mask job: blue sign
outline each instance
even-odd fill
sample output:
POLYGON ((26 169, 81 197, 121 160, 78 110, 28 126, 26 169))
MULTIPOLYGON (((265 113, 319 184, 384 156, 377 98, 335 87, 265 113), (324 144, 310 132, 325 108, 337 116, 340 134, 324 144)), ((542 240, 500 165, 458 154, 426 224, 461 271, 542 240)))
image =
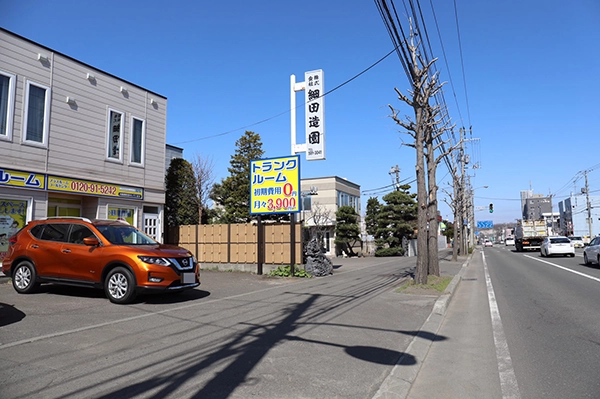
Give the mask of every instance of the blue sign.
POLYGON ((494 227, 493 221, 489 220, 490 221, 478 221, 477 224, 477 228, 484 229, 489 229, 494 227))

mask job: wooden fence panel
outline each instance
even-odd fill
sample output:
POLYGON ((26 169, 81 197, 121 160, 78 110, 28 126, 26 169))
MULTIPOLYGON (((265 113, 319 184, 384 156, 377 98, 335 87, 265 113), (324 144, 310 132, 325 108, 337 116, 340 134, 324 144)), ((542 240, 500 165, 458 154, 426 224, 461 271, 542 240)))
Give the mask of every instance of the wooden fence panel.
MULTIPOLYGON (((213 225, 187 225, 179 227, 178 236, 178 245, 191 251, 200 263, 223 263, 256 264, 258 260, 258 228, 256 224, 217 224, 213 225)), ((291 252, 290 238, 291 240, 290 224, 265 224, 265 264, 275 264, 286 265, 290 263, 291 252)), ((295 254, 296 264, 302 264, 302 258, 301 227, 298 223, 295 227, 295 254)))
POLYGON ((201 248, 200 252, 199 261, 203 263, 228 263, 229 261, 228 255, 229 239, 229 226, 225 224, 221 225, 199 225, 201 232, 199 235, 201 248))

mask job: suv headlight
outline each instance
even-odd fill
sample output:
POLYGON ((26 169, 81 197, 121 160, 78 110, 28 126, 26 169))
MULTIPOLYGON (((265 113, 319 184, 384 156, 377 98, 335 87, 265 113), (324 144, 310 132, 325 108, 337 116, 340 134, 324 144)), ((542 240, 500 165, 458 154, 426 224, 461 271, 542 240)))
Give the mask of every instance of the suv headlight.
POLYGON ((139 256, 137 257, 142 261, 146 263, 158 265, 163 266, 169 266, 172 264, 165 258, 159 257, 139 256))

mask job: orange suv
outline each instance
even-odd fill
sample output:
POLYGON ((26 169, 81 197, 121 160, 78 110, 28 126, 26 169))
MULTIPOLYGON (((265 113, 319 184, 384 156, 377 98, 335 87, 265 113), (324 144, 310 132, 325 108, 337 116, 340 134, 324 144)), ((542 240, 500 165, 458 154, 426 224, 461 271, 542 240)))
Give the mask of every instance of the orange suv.
POLYGON ((14 289, 19 293, 31 293, 42 283, 54 283, 104 289, 106 295, 111 302, 121 304, 130 303, 140 291, 175 292, 200 286, 198 265, 191 252, 178 246, 164 245, 157 242, 126 222, 111 220, 97 220, 93 221, 83 218, 49 218, 32 221, 10 238, 8 252, 2 263, 2 270, 7 276, 11 276, 14 289))

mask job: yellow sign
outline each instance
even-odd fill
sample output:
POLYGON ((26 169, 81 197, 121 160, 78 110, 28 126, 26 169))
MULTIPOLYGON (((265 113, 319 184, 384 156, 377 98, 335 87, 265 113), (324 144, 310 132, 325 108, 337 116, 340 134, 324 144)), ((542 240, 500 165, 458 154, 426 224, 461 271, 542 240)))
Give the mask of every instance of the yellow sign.
POLYGON ((116 185, 98 182, 81 180, 48 175, 48 190, 75 193, 79 193, 89 195, 96 195, 134 199, 143 199, 143 188, 116 185))
POLYGON ((7 169, 0 169, 0 184, 4 185, 27 188, 40 189, 45 189, 45 175, 41 174, 25 172, 7 169))
POLYGON ((255 160, 251 161, 250 210, 250 214, 298 213, 300 210, 299 192, 300 184, 300 167, 299 155, 286 157, 274 158, 255 160))

